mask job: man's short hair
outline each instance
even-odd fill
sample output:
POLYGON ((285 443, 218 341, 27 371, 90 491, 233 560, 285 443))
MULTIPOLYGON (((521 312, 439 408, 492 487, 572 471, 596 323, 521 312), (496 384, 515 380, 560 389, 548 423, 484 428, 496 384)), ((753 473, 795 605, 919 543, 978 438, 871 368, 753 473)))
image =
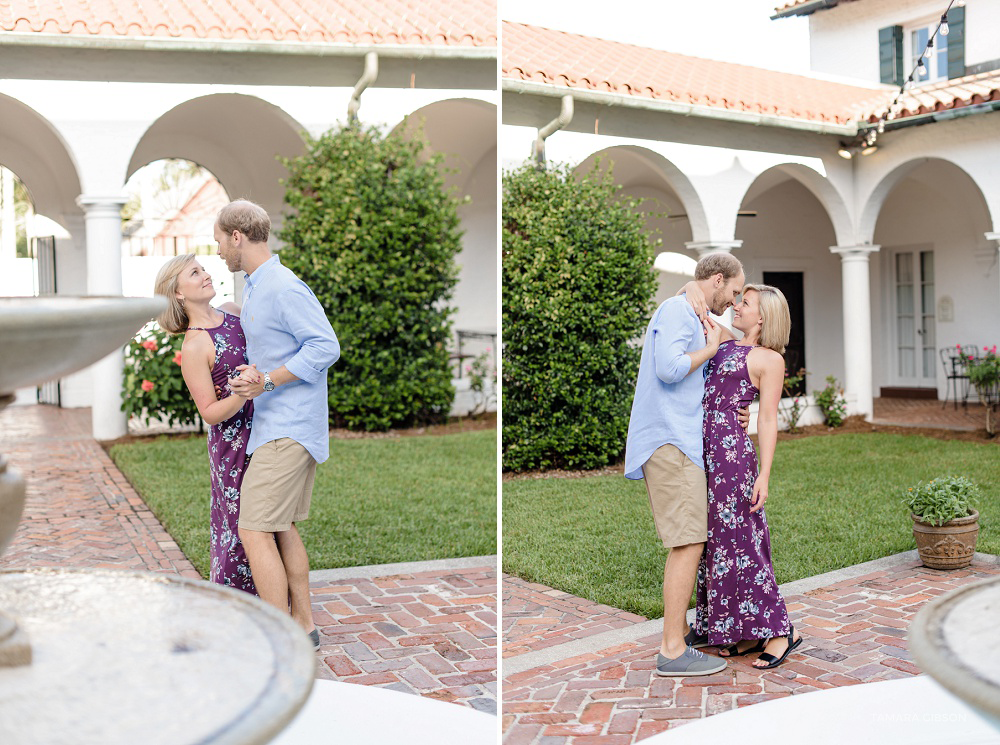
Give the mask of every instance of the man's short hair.
POLYGON ((235 230, 239 231, 253 243, 266 242, 269 236, 270 228, 270 220, 268 214, 260 205, 244 199, 239 199, 228 204, 218 212, 217 223, 223 232, 230 234, 235 230))
POLYGON ((705 255, 698 263, 695 270, 695 281, 704 280, 721 273, 726 281, 743 274, 743 267, 741 262, 729 253, 722 252, 705 255))

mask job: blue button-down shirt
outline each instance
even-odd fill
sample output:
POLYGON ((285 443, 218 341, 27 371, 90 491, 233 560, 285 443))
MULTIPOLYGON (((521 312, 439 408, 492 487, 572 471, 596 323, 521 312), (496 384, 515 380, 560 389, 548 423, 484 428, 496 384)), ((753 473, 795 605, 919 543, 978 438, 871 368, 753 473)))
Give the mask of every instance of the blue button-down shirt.
POLYGON ((691 370, 691 359, 687 354, 702 349, 706 346, 702 325, 684 296, 669 298, 659 306, 650 321, 645 335, 627 437, 625 467, 625 477, 631 479, 643 479, 642 467, 657 448, 671 443, 700 468, 704 469, 702 433, 704 382, 704 364, 696 370, 691 370))
POLYGON ((290 438, 303 445, 317 462, 323 462, 329 458, 328 396, 326 371, 340 357, 340 345, 321 305, 309 287, 281 264, 278 256, 273 256, 247 277, 240 319, 246 337, 248 361, 262 374, 284 366, 299 379, 260 394, 254 401, 254 415, 247 453, 252 453, 258 446, 280 438, 290 438))

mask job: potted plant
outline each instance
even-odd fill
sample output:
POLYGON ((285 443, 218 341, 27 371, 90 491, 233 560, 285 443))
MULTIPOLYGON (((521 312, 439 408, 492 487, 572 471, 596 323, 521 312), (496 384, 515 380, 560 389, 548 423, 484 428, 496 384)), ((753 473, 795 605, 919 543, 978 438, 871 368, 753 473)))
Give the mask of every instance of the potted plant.
POLYGON ((978 523, 979 513, 973 506, 980 496, 980 488, 966 477, 953 477, 935 478, 928 483, 920 482, 907 490, 904 496, 904 502, 911 512, 914 536, 920 558, 925 566, 936 569, 958 569, 970 566, 974 554, 979 527, 978 523))

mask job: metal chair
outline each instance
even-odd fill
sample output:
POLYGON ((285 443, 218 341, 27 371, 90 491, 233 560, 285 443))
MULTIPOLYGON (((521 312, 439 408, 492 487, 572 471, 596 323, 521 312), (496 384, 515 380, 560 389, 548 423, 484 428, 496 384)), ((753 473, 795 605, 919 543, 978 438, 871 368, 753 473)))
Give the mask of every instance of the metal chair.
POLYGON ((939 353, 945 372, 947 382, 946 387, 946 394, 942 408, 946 408, 950 393, 953 393, 954 407, 957 411, 959 396, 959 387, 962 391, 961 395, 963 407, 967 407, 967 401, 970 387, 969 379, 965 369, 970 356, 977 357, 976 348, 973 344, 962 347, 957 346, 939 349, 939 353))

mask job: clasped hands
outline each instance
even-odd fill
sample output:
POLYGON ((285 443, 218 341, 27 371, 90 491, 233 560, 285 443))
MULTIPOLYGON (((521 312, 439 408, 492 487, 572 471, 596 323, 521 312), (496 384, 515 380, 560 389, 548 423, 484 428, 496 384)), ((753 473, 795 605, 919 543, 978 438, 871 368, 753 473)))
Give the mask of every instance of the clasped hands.
POLYGON ((229 386, 233 393, 245 399, 253 399, 260 395, 263 391, 263 377, 257 370, 255 364, 249 365, 241 365, 235 368, 236 376, 230 379, 229 386))

